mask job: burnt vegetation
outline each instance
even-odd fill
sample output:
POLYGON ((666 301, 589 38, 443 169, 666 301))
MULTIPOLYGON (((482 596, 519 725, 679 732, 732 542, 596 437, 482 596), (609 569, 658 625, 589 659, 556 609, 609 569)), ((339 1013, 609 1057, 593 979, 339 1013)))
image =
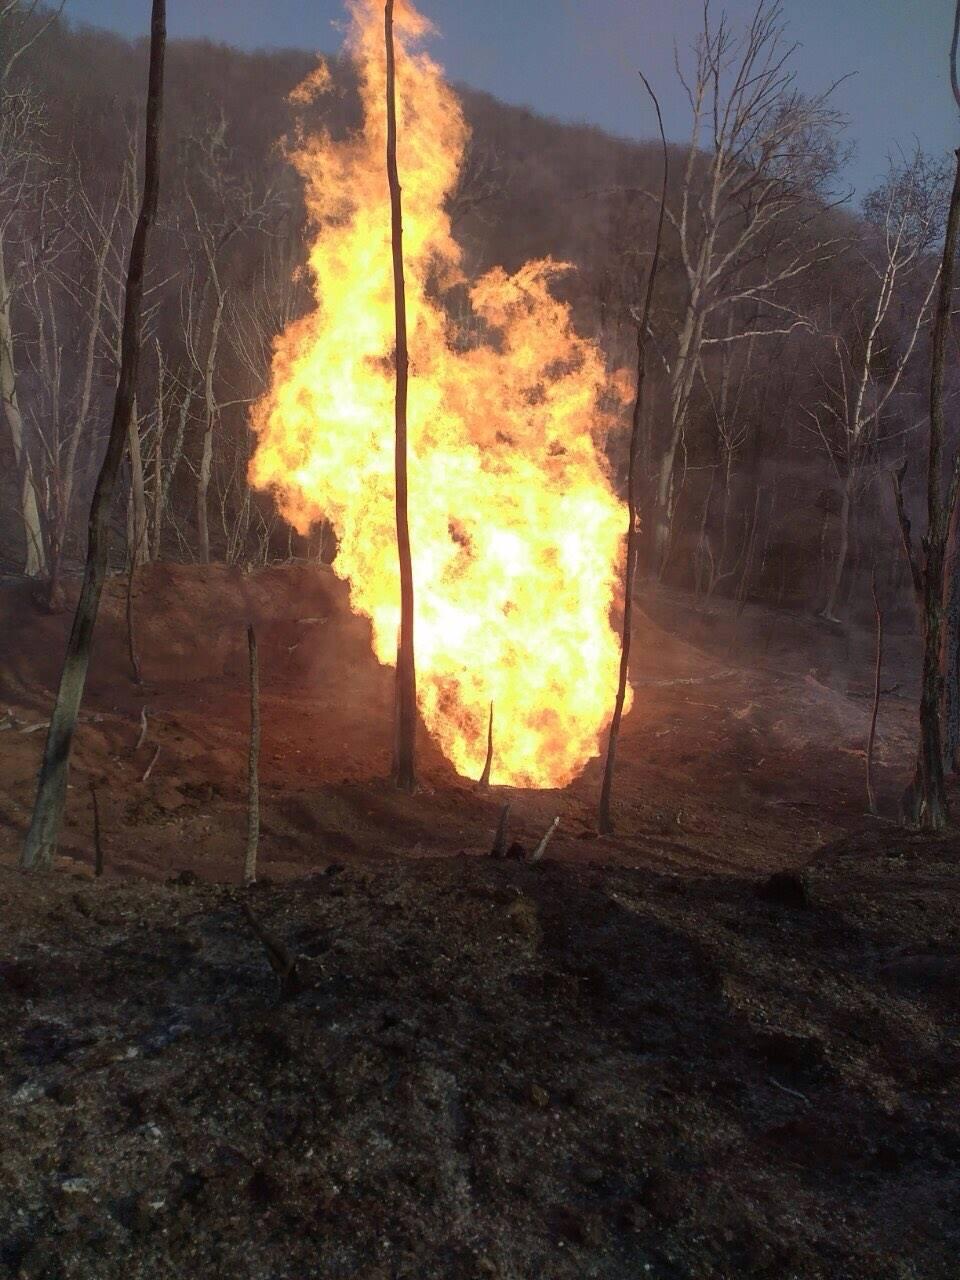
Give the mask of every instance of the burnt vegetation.
MULTIPOLYGON (((500 700, 469 713, 483 766, 460 776, 424 728, 424 697, 464 714, 453 674, 424 693, 413 654, 417 583, 407 512, 407 399, 415 396, 417 347, 407 352, 401 102, 395 101, 394 16, 402 58, 410 6, 374 3, 386 52, 385 157, 396 347, 370 374, 396 380, 390 432, 401 607, 396 672, 374 660, 372 632, 336 572, 337 532, 326 516, 301 533, 283 518, 284 496, 251 486, 251 407, 268 392, 277 339, 311 311, 308 208, 288 153, 315 130, 342 140, 362 123, 357 68, 346 54, 325 61, 333 91, 312 97, 313 55, 166 39, 164 0, 153 0, 150 41, 76 27, 57 5, 0 0, 0 963, 0 1275, 41 1280, 181 1276, 610 1280, 951 1280, 960 1254, 960 932, 956 776, 960 763, 960 437, 955 265, 960 224, 960 155, 897 154, 877 189, 854 201, 845 185, 848 144, 834 86, 799 86, 785 7, 763 0, 742 28, 707 4, 701 36, 677 60, 690 108, 687 140, 664 138, 655 83, 637 83, 652 137, 641 143, 558 122, 459 86, 471 138, 448 210, 467 279, 545 259, 573 265, 550 283, 605 360, 603 460, 623 509, 622 587, 611 617, 622 657, 600 753, 564 788, 499 785, 496 751, 514 727, 500 700)), ((437 264, 426 293, 442 305, 452 353, 505 343, 437 264)), ((484 532, 459 511, 445 526, 458 557, 469 560, 484 532)), ((577 368, 567 358, 522 392, 533 408, 577 368)), ((485 421, 486 449, 539 445, 485 421)), ((556 706, 542 706, 537 727, 563 732, 556 706)), ((543 443, 551 467, 577 447, 543 443)))

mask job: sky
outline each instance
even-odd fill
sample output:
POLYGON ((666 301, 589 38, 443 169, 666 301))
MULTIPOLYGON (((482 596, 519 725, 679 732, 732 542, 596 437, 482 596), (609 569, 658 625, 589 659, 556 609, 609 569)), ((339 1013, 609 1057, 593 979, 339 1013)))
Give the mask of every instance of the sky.
MULTIPOLYGON (((697 32, 702 0, 418 0, 439 31, 430 49, 452 79, 567 121, 588 121, 625 137, 650 137, 656 128, 651 108, 641 91, 637 69, 643 69, 661 100, 669 138, 680 141, 686 136, 689 107, 673 67, 674 42, 684 58, 697 32)), ((853 72, 836 90, 835 105, 850 119, 846 139, 856 147, 845 180, 861 197, 882 178, 888 156, 920 146, 937 154, 960 145, 960 119, 949 88, 948 53, 955 0, 783 0, 790 37, 801 45, 796 54, 797 86, 812 94, 853 72)), ((341 46, 344 8, 339 0, 167 0, 170 36, 205 37, 246 48, 293 47, 332 52, 341 46)), ((75 22, 105 27, 129 36, 147 34, 150 8, 149 0, 67 0, 65 13, 75 22)), ((743 22, 753 10, 756 0, 726 0, 730 20, 743 22)))

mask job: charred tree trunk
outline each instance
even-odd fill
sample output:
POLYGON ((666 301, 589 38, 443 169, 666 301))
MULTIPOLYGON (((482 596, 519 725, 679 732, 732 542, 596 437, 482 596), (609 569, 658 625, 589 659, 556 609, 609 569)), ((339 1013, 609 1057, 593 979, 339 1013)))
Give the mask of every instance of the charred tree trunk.
POLYGON ((153 0, 146 124, 145 171, 143 197, 132 244, 126 282, 122 328, 120 373, 108 443, 91 504, 87 556, 82 588, 73 623, 47 737, 30 829, 21 856, 21 866, 27 869, 49 868, 57 846, 63 817, 71 747, 85 683, 92 639, 107 565, 110 510, 129 427, 136 390, 140 348, 140 328, 147 242, 157 207, 159 183, 159 139, 163 100, 163 73, 166 35, 165 0, 153 0))
MULTIPOLYGON (((945 501, 942 491, 942 470, 944 435, 943 388, 946 342, 950 322, 955 260, 960 232, 960 152, 958 148, 933 324, 930 390, 930 431, 927 480, 927 535, 922 541, 923 559, 914 546, 901 488, 906 463, 895 478, 895 497, 902 538, 918 602, 923 640, 918 758, 914 781, 905 792, 904 821, 930 831, 942 831, 948 820, 941 725, 943 626, 947 540, 956 508, 960 469, 960 449, 955 454, 945 501)), ((958 0, 956 28, 960 29, 960 4, 958 0)), ((953 50, 955 63, 957 40, 955 33, 953 50)))
POLYGON ((617 747, 627 689, 632 631, 632 609, 634 585, 640 548, 637 505, 639 451, 643 410, 643 398, 646 370, 646 338, 660 255, 667 191, 669 160, 659 103, 646 78, 641 77, 656 109, 663 148, 663 182, 655 247, 648 278, 643 310, 638 324, 637 339, 637 387, 633 411, 628 470, 628 526, 619 678, 604 767, 598 811, 598 829, 601 834, 612 834, 611 801, 617 747))
MULTIPOLYGON (((940 670, 947 539, 956 508, 960 450, 955 457, 945 504, 941 492, 941 473, 944 436, 943 389, 946 345, 953 295, 954 271, 960 225, 960 153, 958 149, 944 244, 941 273, 933 326, 930 392, 930 442, 928 462, 928 531, 923 604, 924 658, 920 710, 920 754, 923 810, 920 821, 925 830, 942 830, 948 820, 940 718, 940 670)), ((955 33, 953 55, 955 65, 957 39, 955 33)), ((957 22, 960 26, 960 0, 958 1, 957 22)))
POLYGON ((397 721, 396 784, 402 790, 413 791, 416 784, 416 737, 417 715, 414 643, 414 590, 411 548, 408 523, 407 424, 408 358, 402 232, 402 204, 397 157, 396 79, 393 28, 394 0, 385 0, 385 15, 387 126, 387 165, 391 205, 391 230, 394 282, 396 337, 395 459, 396 517, 400 580, 401 613, 397 676, 397 721))
POLYGON ((94 875, 98 878, 102 876, 104 867, 104 861, 98 798, 95 786, 91 779, 89 785, 93 814, 93 832, 95 861, 94 862, 94 875))
MULTIPOLYGON (((945 502, 941 491, 944 436, 943 391, 946 345, 950 322, 957 248, 960 229, 960 152, 958 148, 944 243, 939 285, 933 320, 930 390, 930 437, 928 459, 928 523, 926 561, 923 576, 923 624, 924 648, 920 710, 920 745, 918 775, 921 785, 921 827, 933 831, 943 830, 948 820, 940 717, 942 632, 947 541, 954 519, 960 473, 960 449, 955 456, 945 502)), ((960 107, 960 91, 957 80, 957 56, 960 33, 960 0, 957 0, 951 55, 951 81, 955 99, 960 107)))
POLYGON ((944 620, 941 649, 942 714, 944 758, 945 768, 953 772, 960 770, 960 519, 960 511, 955 504, 951 519, 947 542, 944 571, 944 620))

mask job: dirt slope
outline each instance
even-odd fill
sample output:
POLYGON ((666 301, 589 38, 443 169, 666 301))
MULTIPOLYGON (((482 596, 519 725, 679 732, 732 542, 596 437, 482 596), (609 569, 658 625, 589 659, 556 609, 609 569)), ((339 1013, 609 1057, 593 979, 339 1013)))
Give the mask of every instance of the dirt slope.
MULTIPOLYGON (((123 579, 110 580, 96 644, 84 721, 78 735, 63 853, 75 865, 92 864, 92 782, 99 790, 108 872, 162 877, 185 866, 214 881, 237 877, 243 842, 248 719, 245 630, 248 619, 257 625, 261 653, 263 868, 276 877, 300 874, 330 856, 450 853, 488 848, 501 806, 512 802, 512 835, 530 847, 558 814, 562 820, 551 850, 560 859, 596 858, 672 870, 769 870, 793 864, 824 841, 863 824, 863 753, 869 709, 864 663, 854 664, 855 679, 838 679, 834 652, 815 649, 823 634, 808 626, 791 655, 760 641, 766 617, 754 609, 739 621, 719 605, 691 616, 668 598, 635 613, 635 707, 624 724, 616 796, 617 836, 598 843, 592 836, 600 767, 597 760, 563 793, 493 789, 484 795, 454 773, 425 736, 421 746, 421 794, 411 800, 389 788, 392 676, 371 657, 368 629, 349 612, 345 587, 330 573, 301 565, 246 575, 220 567, 153 565, 139 574, 133 610, 146 685, 134 687, 126 655, 123 579), (135 752, 143 709, 148 717, 148 737, 135 752), (678 637, 679 625, 702 640, 697 647, 678 637), (141 781, 159 746, 160 753, 146 783, 141 781)), ((0 737, 0 860, 13 861, 25 830, 42 743, 45 718, 69 620, 37 613, 24 583, 0 586, 0 711, 13 713, 0 737)), ((884 701, 878 746, 878 793, 889 817, 910 769, 914 709, 906 688, 884 701)))

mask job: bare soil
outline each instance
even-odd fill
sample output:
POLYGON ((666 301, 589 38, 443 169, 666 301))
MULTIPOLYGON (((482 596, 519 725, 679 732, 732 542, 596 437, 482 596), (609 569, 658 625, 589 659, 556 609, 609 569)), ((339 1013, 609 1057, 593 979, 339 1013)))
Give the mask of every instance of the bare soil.
POLYGON ((13 869, 28 815, 45 720, 69 619, 38 612, 24 583, 7 581, 0 596, 0 1276, 95 1279, 144 1277, 610 1277, 931 1280, 955 1276, 960 1247, 960 839, 908 836, 892 823, 913 752, 912 638, 892 636, 876 768, 884 821, 864 816, 863 757, 870 698, 870 635, 756 607, 743 612, 660 593, 637 609, 636 703, 622 734, 616 837, 594 836, 597 762, 565 792, 476 791, 424 741, 421 793, 402 797, 387 785, 392 677, 370 658, 368 635, 332 574, 304 567, 248 574, 156 565, 139 574, 133 604, 146 685, 134 686, 125 660, 124 581, 111 580, 77 746, 63 856, 54 875, 27 878, 13 869), (248 892, 237 888, 244 842, 247 715, 245 625, 253 619, 261 642, 263 881, 248 892), (511 802, 511 837, 528 852, 556 815, 562 819, 544 863, 487 858, 499 811, 511 802), (298 960, 299 984, 282 987, 243 912, 242 903, 298 960), (94 881, 91 782, 99 803, 107 874, 94 881))

